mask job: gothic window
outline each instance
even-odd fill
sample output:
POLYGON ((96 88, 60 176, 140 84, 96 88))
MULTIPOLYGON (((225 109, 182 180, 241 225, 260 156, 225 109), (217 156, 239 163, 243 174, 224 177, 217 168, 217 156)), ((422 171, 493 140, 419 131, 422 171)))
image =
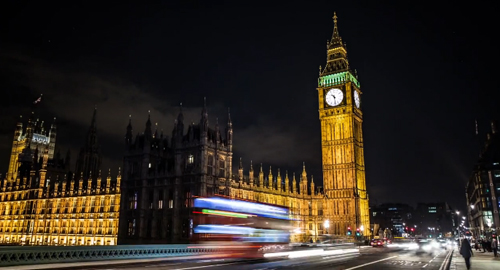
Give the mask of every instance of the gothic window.
POLYGON ((153 209, 154 203, 154 193, 152 190, 149 195, 149 209, 153 209))
POLYGON ((191 153, 188 158, 188 164, 193 164, 194 162, 194 157, 191 153))
POLYGON ((129 197, 129 209, 137 209, 138 194, 139 193, 135 192, 130 196, 129 197))
POLYGON ((224 177, 225 175, 225 161, 223 160, 219 160, 219 177, 224 177))
POLYGON ((312 205, 310 201, 308 205, 309 207, 309 216, 312 216, 312 205))
POLYGON ((321 201, 318 201, 317 205, 318 209, 318 216, 322 216, 323 214, 323 206, 321 201))
POLYGON ((104 212, 105 200, 105 199, 103 196, 100 201, 100 211, 98 212, 102 213, 104 212))
POLYGON ((158 209, 163 209, 163 190, 160 190, 159 194, 158 203, 158 209))
POLYGON ((209 175, 213 175, 214 172, 213 171, 214 160, 213 155, 209 155, 208 157, 207 166, 207 174, 209 175))
POLYGON ((136 219, 131 219, 133 220, 129 220, 128 227, 128 236, 133 236, 135 235, 136 223, 136 219))

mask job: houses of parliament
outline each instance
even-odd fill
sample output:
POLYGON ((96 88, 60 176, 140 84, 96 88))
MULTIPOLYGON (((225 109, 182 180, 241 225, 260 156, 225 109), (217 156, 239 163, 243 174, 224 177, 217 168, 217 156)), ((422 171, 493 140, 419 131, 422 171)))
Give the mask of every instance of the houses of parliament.
POLYGON ((345 236, 349 227, 360 228, 365 236, 371 236, 363 150, 361 93, 358 78, 349 65, 346 48, 340 37, 335 14, 333 35, 327 45, 327 62, 324 68, 320 67, 317 90, 318 94, 321 137, 323 176, 323 190, 317 189, 314 179, 308 174, 304 163, 300 172, 295 173, 239 158, 234 161, 238 170, 233 170, 233 126, 229 111, 223 128, 219 123, 209 124, 207 104, 205 100, 198 123, 185 123, 181 106, 171 134, 159 134, 149 115, 145 124, 135 136, 131 118, 125 132, 123 170, 118 169, 114 174, 101 172, 95 109, 83 148, 79 154, 74 173, 70 168, 70 153, 63 159, 56 146, 56 121, 48 130, 32 115, 25 127, 21 121, 15 130, 9 169, 2 181, 0 197, 0 243, 18 243, 30 245, 99 245, 187 243, 193 235, 192 210, 194 198, 218 195, 238 199, 280 205, 289 208, 294 219, 294 230, 290 240, 294 242, 315 240, 322 234, 345 236), (325 220, 331 226, 325 227, 325 220))

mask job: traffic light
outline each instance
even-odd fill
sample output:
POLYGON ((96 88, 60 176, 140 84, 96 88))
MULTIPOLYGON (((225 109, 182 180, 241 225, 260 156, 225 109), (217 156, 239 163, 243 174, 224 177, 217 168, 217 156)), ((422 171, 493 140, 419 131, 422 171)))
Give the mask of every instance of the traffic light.
POLYGON ((358 227, 356 231, 356 236, 360 236, 360 230, 358 227))
POLYGON ((349 236, 353 235, 352 234, 351 227, 348 227, 347 234, 349 236))
POLYGON ((414 230, 414 228, 411 228, 412 233, 414 230))

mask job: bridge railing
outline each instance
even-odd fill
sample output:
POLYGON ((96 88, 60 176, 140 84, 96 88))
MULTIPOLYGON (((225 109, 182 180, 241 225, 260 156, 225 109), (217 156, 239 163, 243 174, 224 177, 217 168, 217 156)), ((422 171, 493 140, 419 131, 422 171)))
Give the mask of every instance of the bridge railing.
POLYGON ((113 260, 154 258, 190 256, 214 253, 222 251, 222 249, 215 247, 208 247, 201 245, 119 245, 117 246, 70 246, 18 247, 9 246, 7 247, 0 247, 0 266, 12 266, 42 264, 53 263, 63 263, 87 261, 113 260))

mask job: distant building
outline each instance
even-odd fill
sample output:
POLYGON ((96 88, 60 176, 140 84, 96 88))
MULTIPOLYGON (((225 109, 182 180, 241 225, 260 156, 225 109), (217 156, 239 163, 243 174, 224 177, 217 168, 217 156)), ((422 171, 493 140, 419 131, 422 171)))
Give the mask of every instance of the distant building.
POLYGON ((466 196, 468 208, 468 219, 471 233, 475 237, 490 237, 500 231, 500 216, 499 216, 500 202, 500 137, 498 133, 497 121, 491 122, 491 131, 487 135, 487 139, 481 152, 477 163, 474 167, 472 174, 466 186, 466 196))
POLYGON ((49 131, 44 129, 43 122, 35 121, 33 114, 24 130, 22 121, 18 123, 15 132, 9 169, 6 178, 1 179, 0 206, 0 244, 43 245, 116 245, 120 194, 120 174, 113 180, 109 172, 106 178, 101 176, 100 170, 96 172, 95 166, 85 164, 99 164, 100 157, 93 156, 96 145, 88 145, 96 143, 95 110, 91 127, 87 136, 86 148, 82 152, 76 167, 90 170, 87 177, 83 177, 84 172, 80 172, 80 177, 74 176, 70 169, 70 156, 69 151, 65 159, 61 158, 58 150, 54 155, 56 131, 56 126, 53 122, 49 131))
POLYGON ((445 202, 439 203, 418 203, 414 216, 416 221, 418 221, 417 230, 419 234, 421 234, 427 237, 451 237, 455 229, 455 222, 453 218, 453 211, 451 207, 445 202))
POLYGON ((380 233, 386 230, 389 230, 393 236, 403 236, 407 231, 411 232, 410 228, 414 226, 413 209, 410 205, 397 203, 387 203, 385 204, 375 205, 370 208, 371 212, 371 219, 373 224, 374 235, 380 235, 380 233), (407 227, 411 227, 407 229, 407 227))

